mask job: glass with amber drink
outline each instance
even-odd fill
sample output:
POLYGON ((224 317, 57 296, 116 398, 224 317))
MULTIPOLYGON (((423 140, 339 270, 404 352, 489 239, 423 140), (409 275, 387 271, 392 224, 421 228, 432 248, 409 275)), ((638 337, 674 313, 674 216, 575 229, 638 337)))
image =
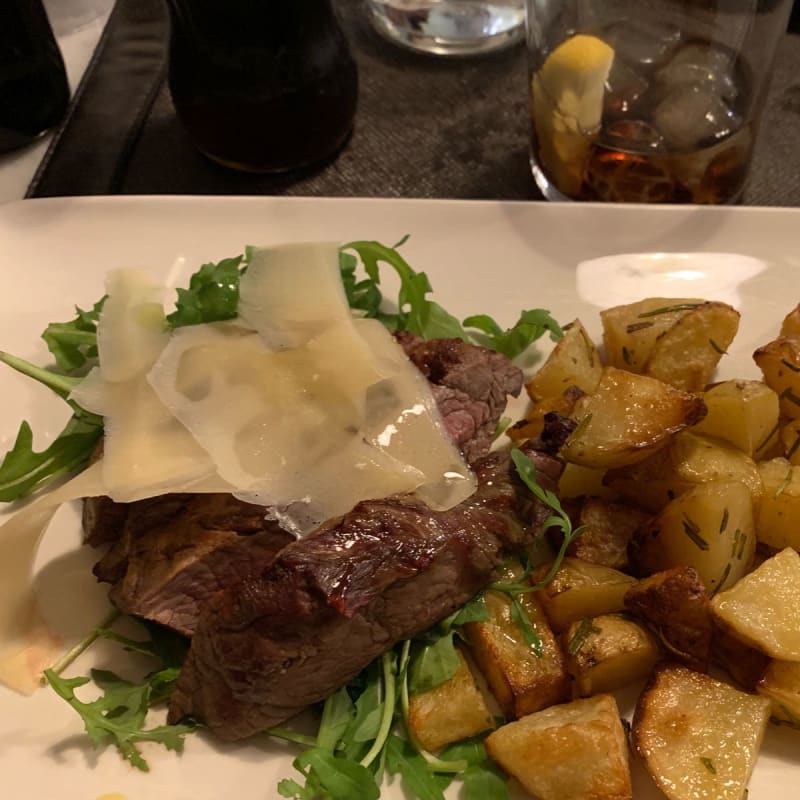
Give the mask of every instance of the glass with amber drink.
POLYGON ((793 0, 527 0, 527 40, 530 70, 531 166, 535 181, 548 200, 678 203, 732 203, 738 201, 746 180, 778 40, 785 31, 793 0))

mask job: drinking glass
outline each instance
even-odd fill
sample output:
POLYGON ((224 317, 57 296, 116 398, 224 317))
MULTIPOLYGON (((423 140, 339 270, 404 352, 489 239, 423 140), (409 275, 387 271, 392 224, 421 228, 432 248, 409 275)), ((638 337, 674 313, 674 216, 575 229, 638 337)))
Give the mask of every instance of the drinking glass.
POLYGON ((535 181, 547 199, 679 203, 733 203, 740 197, 747 175, 779 36, 785 31, 793 0, 527 0, 527 41, 530 71, 531 165, 535 181))
POLYGON ((509 46, 521 40, 524 32, 525 9, 523 0, 366 0, 366 7, 377 30, 392 41, 419 51, 440 55, 466 55, 489 52, 509 46))

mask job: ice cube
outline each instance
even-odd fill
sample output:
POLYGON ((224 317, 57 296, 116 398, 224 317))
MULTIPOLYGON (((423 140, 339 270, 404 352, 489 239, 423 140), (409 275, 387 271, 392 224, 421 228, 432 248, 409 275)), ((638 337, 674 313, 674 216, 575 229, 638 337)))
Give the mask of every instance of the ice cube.
POLYGON ((675 51, 669 61, 657 71, 655 78, 656 90, 664 96, 674 89, 688 86, 707 87, 730 102, 739 97, 740 89, 736 79, 737 59, 733 51, 706 43, 694 41, 685 44, 675 51))
POLYGON ((613 117, 627 114, 634 109, 638 101, 648 88, 648 82, 639 71, 620 58, 615 57, 605 85, 604 106, 605 113, 613 117))
POLYGON ((619 120, 603 128, 602 144, 612 149, 643 154, 649 152, 657 153, 663 149, 663 137, 653 126, 643 120, 619 120))
POLYGON ((615 50, 615 60, 624 61, 631 67, 640 71, 648 69, 666 62, 681 42, 682 34, 679 28, 666 22, 643 20, 627 21, 627 20, 608 25, 599 36, 615 50))
POLYGON ((665 95, 656 106, 653 112, 652 120, 655 127, 663 137, 665 145, 670 149, 684 152, 712 144, 727 137, 741 126, 742 120, 725 98, 717 93, 712 86, 685 85, 674 88, 665 95))

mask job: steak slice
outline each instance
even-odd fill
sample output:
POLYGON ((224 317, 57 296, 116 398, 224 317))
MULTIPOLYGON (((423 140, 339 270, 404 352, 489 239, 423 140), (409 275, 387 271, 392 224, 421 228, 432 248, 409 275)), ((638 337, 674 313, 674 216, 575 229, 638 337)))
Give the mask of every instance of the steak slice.
POLYGON ((523 373, 506 357, 494 351, 456 339, 440 339, 424 340, 405 331, 394 334, 410 359, 431 384, 433 395, 448 431, 468 462, 472 462, 489 451, 501 416, 505 409, 509 395, 515 397, 520 393, 523 383, 523 373))
MULTIPOLYGON (((360 503, 346 516, 324 525, 317 532, 284 548, 269 569, 261 575, 253 573, 211 598, 204 607, 168 713, 171 723, 190 715, 204 723, 223 739, 238 740, 284 721, 349 681, 374 659, 398 642, 425 630, 464 604, 487 584, 504 558, 527 547, 548 513, 513 476, 508 453, 492 453, 475 464, 480 487, 470 499, 446 512, 435 512, 406 496, 360 503)), ((535 453, 541 484, 552 484, 562 469, 560 461, 535 453)))
POLYGON ((269 566, 280 549, 293 540, 292 536, 264 518, 265 508, 243 502, 228 494, 172 494, 140 501, 128 505, 121 536, 93 569, 99 580, 113 583, 109 597, 121 611, 155 621, 189 637, 195 630, 200 607, 211 595, 250 572, 260 573, 269 566))

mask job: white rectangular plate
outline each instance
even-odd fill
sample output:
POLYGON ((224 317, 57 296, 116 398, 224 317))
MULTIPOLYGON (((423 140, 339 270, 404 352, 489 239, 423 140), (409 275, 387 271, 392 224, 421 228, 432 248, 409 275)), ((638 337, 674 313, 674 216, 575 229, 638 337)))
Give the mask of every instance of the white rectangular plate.
MULTIPOLYGON (((563 323, 579 316, 594 335, 599 333, 598 309, 648 295, 709 297, 733 302, 743 314, 739 335, 719 372, 724 377, 756 377, 751 351, 776 335, 783 316, 800 300, 800 209, 652 207, 431 201, 245 198, 122 197, 37 200, 0 206, 0 348, 44 365, 49 357, 38 336, 47 322, 72 318, 74 304, 87 307, 102 295, 104 272, 113 267, 143 266, 181 286, 199 264, 241 252, 244 245, 315 239, 343 241, 368 238, 391 244, 410 233, 402 252, 415 269, 428 272, 438 301, 458 316, 488 312, 505 324, 512 324, 521 308, 544 307, 563 323)), ((95 800, 113 792, 129 800, 217 800, 222 797, 252 800, 277 797, 276 781, 293 775, 290 750, 270 741, 220 746, 206 736, 191 736, 181 757, 154 745, 142 747, 152 769, 148 775, 132 769, 112 750, 96 753, 85 743, 79 718, 48 689, 24 699, 0 687, 0 794, 16 800, 95 800)), ((89 573, 93 554, 80 550, 77 510, 67 507, 52 525, 37 562, 37 586, 50 621, 66 638, 83 636, 99 619, 103 595, 89 573)), ((10 446, 21 418, 29 419, 41 443, 58 432, 66 419, 63 404, 29 381, 9 371, 1 372, 3 407, 0 436, 3 451, 10 446)), ((750 786, 751 798, 781 800, 798 780, 797 733, 771 729, 750 786)), ((84 674, 89 663, 108 664, 108 651, 100 646, 72 668, 70 674, 84 674)), ((636 799, 647 800, 661 796, 637 769, 636 799)), ((397 786, 385 789, 386 798, 403 797, 397 786)))

